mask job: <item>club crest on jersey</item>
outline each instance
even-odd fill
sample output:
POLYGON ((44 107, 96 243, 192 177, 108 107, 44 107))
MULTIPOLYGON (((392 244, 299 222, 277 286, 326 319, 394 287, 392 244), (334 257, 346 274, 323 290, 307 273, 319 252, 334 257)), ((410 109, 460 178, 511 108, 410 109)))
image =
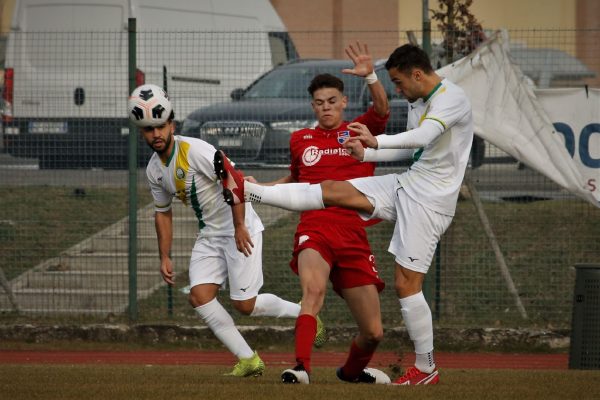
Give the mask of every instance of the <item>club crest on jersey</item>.
POLYGON ((176 177, 179 179, 183 179, 185 177, 185 173, 182 168, 177 168, 176 173, 176 177))
POLYGON ((344 143, 346 139, 350 137, 350 131, 346 130, 347 131, 343 131, 337 132, 337 139, 340 145, 344 143))

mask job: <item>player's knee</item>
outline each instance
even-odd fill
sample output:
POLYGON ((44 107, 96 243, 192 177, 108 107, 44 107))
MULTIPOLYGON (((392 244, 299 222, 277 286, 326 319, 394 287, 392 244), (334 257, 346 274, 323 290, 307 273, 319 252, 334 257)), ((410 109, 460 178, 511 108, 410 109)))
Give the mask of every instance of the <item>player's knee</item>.
POLYGON ((255 303, 254 301, 246 300, 240 301, 236 300, 232 300, 232 304, 235 309, 239 312, 244 315, 249 315, 253 312, 255 303))
POLYGON ((311 284, 306 284, 303 289, 304 294, 303 297, 303 303, 310 304, 308 303, 317 305, 322 304, 324 298, 326 293, 326 287, 322 287, 321 285, 311 284))
POLYGON ((188 301, 190 305, 194 308, 205 305, 213 299, 205 296, 200 296, 196 294, 193 292, 191 292, 188 297, 188 301))
POLYGON ((397 274, 395 281, 395 289, 396 293, 399 298, 403 298, 419 292, 422 290, 423 274, 412 274, 408 275, 402 274, 397 274))

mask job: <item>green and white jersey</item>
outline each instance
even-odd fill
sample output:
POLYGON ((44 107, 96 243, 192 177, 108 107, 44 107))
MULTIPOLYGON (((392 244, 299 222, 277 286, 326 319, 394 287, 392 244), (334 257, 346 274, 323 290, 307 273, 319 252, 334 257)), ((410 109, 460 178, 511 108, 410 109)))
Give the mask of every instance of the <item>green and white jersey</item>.
POLYGON ((473 120, 470 102, 463 89, 444 78, 433 91, 424 99, 419 99, 413 103, 409 104, 407 130, 418 128, 425 121, 432 121, 441 127, 440 134, 422 148, 416 150, 413 157, 414 162, 408 170, 400 176, 399 181, 410 197, 436 212, 450 216, 454 215, 458 196, 468 161, 473 138, 473 120))
MULTIPOLYGON (((170 210, 173 197, 177 197, 187 206, 192 208, 198 220, 199 226, 199 237, 233 236, 235 232, 233 222, 231 207, 225 203, 222 194, 223 189, 214 172, 213 161, 216 150, 213 146, 201 140, 177 135, 174 139, 174 148, 166 163, 163 163, 157 153, 153 154, 146 169, 147 176, 154 202, 156 212, 164 212, 170 210)), ((261 232, 264 228, 258 216, 253 209, 250 203, 246 203, 245 223, 250 234, 261 232)))

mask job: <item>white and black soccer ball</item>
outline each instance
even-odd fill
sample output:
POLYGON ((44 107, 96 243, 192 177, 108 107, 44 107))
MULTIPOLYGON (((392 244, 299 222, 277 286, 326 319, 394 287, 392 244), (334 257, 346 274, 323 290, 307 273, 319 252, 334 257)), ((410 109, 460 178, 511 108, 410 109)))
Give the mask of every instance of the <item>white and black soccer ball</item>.
POLYGON ((128 111, 129 117, 138 127, 159 126, 167 122, 172 112, 172 105, 166 92, 158 86, 153 84, 145 84, 136 88, 131 94, 128 100, 128 111))
POLYGON ((372 376, 376 380, 372 383, 379 384, 390 384, 391 380, 388 375, 384 372, 378 369, 372 368, 366 368, 362 371, 368 375, 372 376))

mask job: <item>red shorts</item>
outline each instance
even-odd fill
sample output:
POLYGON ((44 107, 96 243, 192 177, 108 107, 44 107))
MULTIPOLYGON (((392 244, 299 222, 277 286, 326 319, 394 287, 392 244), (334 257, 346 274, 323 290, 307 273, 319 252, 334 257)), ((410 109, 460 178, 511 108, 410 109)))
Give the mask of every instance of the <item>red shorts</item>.
POLYGON ((290 266, 294 273, 298 274, 298 256, 301 251, 308 248, 316 250, 331 267, 330 278, 335 292, 342 297, 341 289, 344 289, 374 284, 380 293, 385 288, 385 283, 379 278, 374 257, 369 245, 366 232, 363 227, 343 225, 307 223, 301 223, 296 232, 294 241, 295 245, 290 266))

